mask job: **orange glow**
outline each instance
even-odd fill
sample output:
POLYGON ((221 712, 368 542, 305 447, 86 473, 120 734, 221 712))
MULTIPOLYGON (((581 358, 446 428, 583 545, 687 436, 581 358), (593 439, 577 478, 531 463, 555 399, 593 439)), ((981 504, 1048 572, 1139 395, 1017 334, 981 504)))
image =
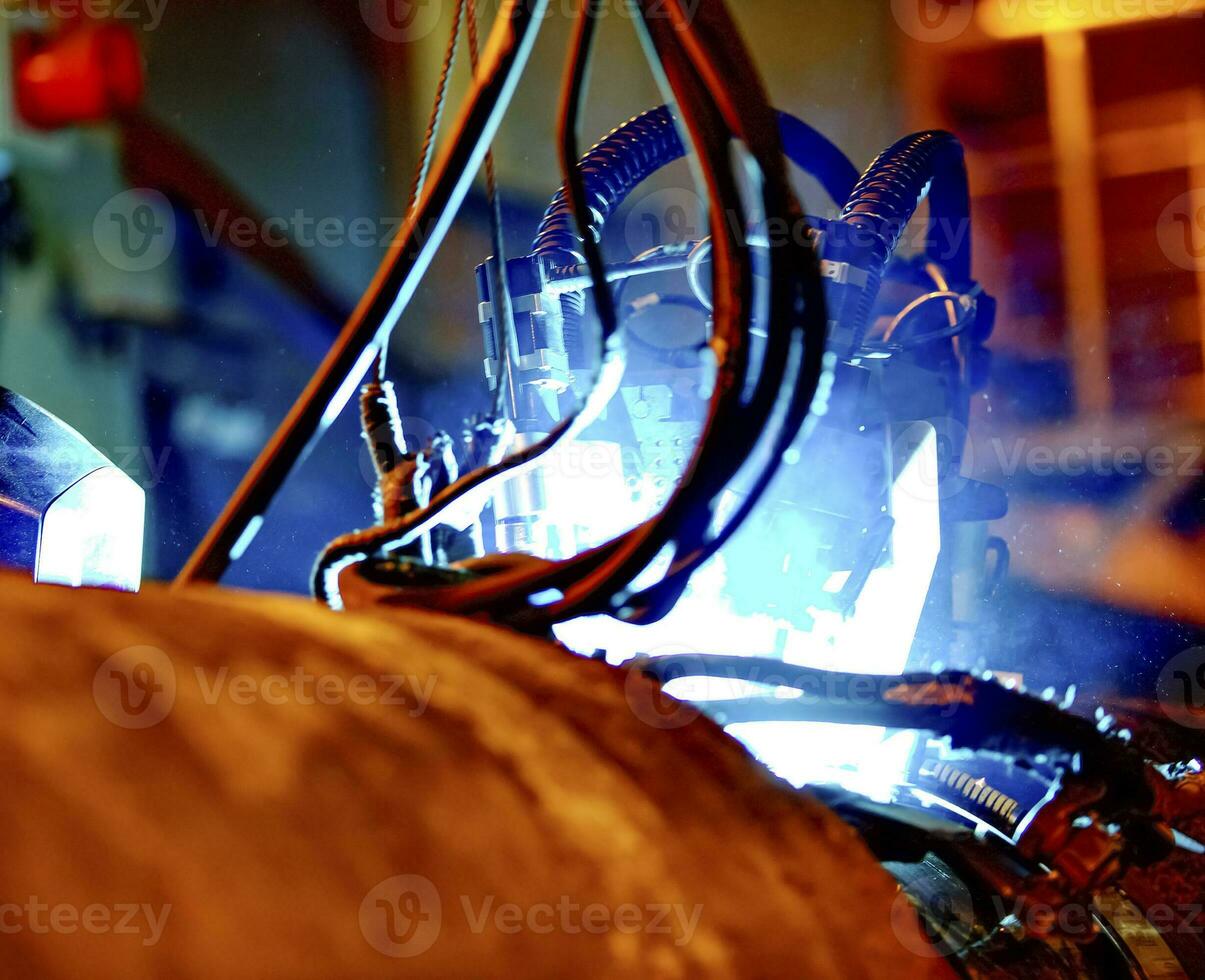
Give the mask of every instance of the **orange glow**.
POLYGON ((1197 19, 1205 15, 1205 0, 985 0, 977 6, 976 14, 979 25, 986 34, 999 38, 1018 38, 1065 31, 1086 30, 1177 17, 1197 19))

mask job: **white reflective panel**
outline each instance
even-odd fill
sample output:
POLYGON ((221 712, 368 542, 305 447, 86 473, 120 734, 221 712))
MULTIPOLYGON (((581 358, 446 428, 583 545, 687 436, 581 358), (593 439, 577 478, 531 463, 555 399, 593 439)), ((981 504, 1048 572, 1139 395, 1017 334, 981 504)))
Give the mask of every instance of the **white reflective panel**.
POLYGON ((137 592, 141 582, 145 505, 145 492, 124 473, 112 467, 97 470, 75 483, 54 500, 42 518, 34 581, 76 587, 104 587, 137 592))
MULTIPOLYGON (((811 608, 812 628, 806 631, 772 615, 739 613, 729 597, 731 583, 722 552, 695 575, 681 601, 662 621, 642 628, 603 617, 588 617, 556 627, 560 641, 584 654, 603 647, 614 664, 638 655, 657 656, 682 653, 780 656, 786 665, 891 676, 905 669, 932 581, 941 546, 937 437, 931 424, 911 423, 899 446, 906 449, 891 487, 890 510, 895 521, 888 560, 872 571, 850 617, 828 609, 811 608)), ((797 786, 836 781, 860 793, 884 799, 903 778, 917 737, 912 732, 891 732, 878 727, 793 722, 730 725, 727 729, 776 774, 797 786)), ((719 700, 759 693, 729 679, 693 678, 670 682, 666 693, 684 700, 719 700)), ((818 550, 804 526, 792 528, 796 554, 805 560, 818 550)), ((849 574, 835 572, 826 588, 836 592, 849 574)), ((768 566, 763 571, 769 584, 779 572, 768 566)), ((756 591, 758 584, 745 578, 740 586, 756 591)), ((798 692, 779 689, 778 697, 798 696, 798 692)), ((767 540, 768 553, 777 543, 767 540)))

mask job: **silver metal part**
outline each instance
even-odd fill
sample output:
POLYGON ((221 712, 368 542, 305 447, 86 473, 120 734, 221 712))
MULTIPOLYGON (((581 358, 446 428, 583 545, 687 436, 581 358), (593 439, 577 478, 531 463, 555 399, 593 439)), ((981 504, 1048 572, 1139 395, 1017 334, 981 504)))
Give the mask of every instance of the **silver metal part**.
MULTIPOLYGON (((494 498, 495 523, 497 540, 496 544, 498 552, 531 554, 543 557, 557 557, 550 554, 551 546, 547 529, 542 517, 548 506, 545 479, 542 471, 537 467, 507 481, 494 498)), ((512 447, 513 451, 521 451, 546 437, 544 433, 524 433, 517 436, 512 447)))

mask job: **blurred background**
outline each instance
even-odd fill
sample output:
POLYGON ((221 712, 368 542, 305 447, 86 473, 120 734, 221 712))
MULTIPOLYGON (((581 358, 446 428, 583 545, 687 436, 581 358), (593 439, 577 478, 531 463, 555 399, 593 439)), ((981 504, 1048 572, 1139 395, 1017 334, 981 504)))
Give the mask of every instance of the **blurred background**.
MULTIPOLYGON (((0 239, 0 384, 24 393, 75 427, 148 490, 147 577, 170 578, 178 569, 308 377, 378 263, 402 215, 454 8, 437 0, 115 0, 92 3, 5 3, 3 143, 6 178, 0 239)), ((1013 580, 1000 596, 1000 643, 1035 659, 1024 670, 1041 676, 1043 658, 1093 657, 1095 669, 1130 674, 1199 638, 1205 599, 1205 2, 1064 0, 973 3, 968 0, 758 0, 732 6, 778 105, 824 131, 861 167, 901 134, 924 127, 948 128, 964 141, 973 190, 974 274, 1000 302, 992 382, 975 402, 968 467, 1009 490, 1012 512, 996 531, 1011 548, 1013 580)), ((466 411, 487 407, 473 270, 490 252, 484 192, 479 185, 394 340, 388 364, 412 432, 458 426, 466 411)), ((245 587, 305 591, 314 554, 334 535, 371 523, 371 468, 349 411, 285 489, 253 548, 226 581, 245 587)), ((559 182, 552 123, 573 2, 556 0, 495 152, 509 249, 521 255, 559 182)), ((661 100, 622 0, 613 0, 605 18, 584 132, 598 137, 661 100)), ((608 253, 626 259, 648 235, 691 235, 674 223, 692 212, 690 173, 683 163, 664 173, 621 214, 608 253)), ((809 213, 830 215, 835 205, 804 180, 799 186, 809 213)), ((470 71, 463 59, 454 70, 451 105, 458 103, 470 71)))

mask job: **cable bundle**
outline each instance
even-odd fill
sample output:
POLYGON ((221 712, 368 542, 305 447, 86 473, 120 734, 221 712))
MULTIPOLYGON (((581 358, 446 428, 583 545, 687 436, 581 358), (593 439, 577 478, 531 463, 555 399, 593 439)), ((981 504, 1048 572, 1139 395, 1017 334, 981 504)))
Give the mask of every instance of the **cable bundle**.
MULTIPOLYGON (((482 614, 520 628, 543 632, 556 622, 599 611, 639 621, 656 618, 673 605, 694 570, 721 547, 766 491, 786 448, 794 441, 826 377, 824 296, 816 258, 810 249, 791 241, 769 252, 764 350, 753 356, 754 286, 752 247, 746 233, 760 222, 802 223, 802 210, 790 188, 776 113, 771 109, 726 9, 718 2, 687 11, 680 0, 641 2, 642 23, 664 69, 707 185, 713 243, 714 349, 718 366, 715 389, 703 435, 684 480, 659 515, 609 543, 562 562, 526 562, 462 584, 421 591, 421 602, 469 615, 482 614), (715 528, 715 509, 721 494, 759 449, 750 492, 724 527, 715 528), (633 595, 632 583, 668 549, 670 568, 659 584, 633 595), (745 205, 745 177, 758 172, 753 207, 745 205), (739 170, 731 152, 734 140, 743 145, 748 169, 739 170)), ((590 173, 576 170, 576 126, 598 11, 598 0, 584 0, 566 76, 562 110, 561 153, 566 182, 565 204, 574 215, 580 249, 591 274, 600 323, 600 382, 579 413, 562 422, 545 441, 497 465, 476 470, 437 495, 431 504, 383 527, 342 538, 327 549, 315 570, 315 593, 338 604, 338 572, 349 564, 407 545, 442 522, 451 505, 467 506, 499 476, 519 473, 560 441, 579 433, 612 397, 623 364, 614 306, 593 224, 590 173)))

